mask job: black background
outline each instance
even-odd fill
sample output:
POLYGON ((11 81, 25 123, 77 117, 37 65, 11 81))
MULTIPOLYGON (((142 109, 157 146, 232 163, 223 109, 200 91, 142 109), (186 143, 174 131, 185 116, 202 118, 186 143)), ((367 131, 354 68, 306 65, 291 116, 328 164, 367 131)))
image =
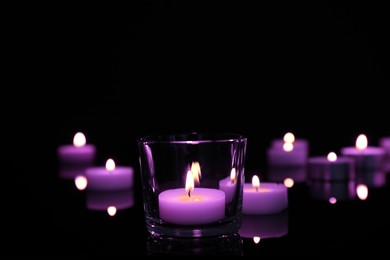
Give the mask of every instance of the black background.
MULTIPOLYGON (((65 204, 69 207, 66 216, 77 219, 84 217, 72 214, 74 203, 80 194, 58 179, 56 149, 58 145, 70 143, 75 132, 84 131, 88 141, 98 147, 97 164, 103 164, 107 157, 114 157, 117 163, 138 167, 137 138, 154 133, 176 133, 198 131, 240 133, 248 137, 246 169, 248 173, 265 171, 265 151, 271 140, 291 130, 296 136, 309 139, 311 155, 321 155, 353 144, 358 133, 366 133, 370 145, 377 145, 380 137, 390 135, 388 104, 389 68, 388 31, 386 11, 382 4, 350 1, 340 3, 327 1, 292 3, 287 2, 257 3, 196 3, 168 1, 126 1, 125 4, 74 4, 35 6, 31 13, 28 6, 18 7, 28 14, 27 19, 13 19, 18 28, 8 42, 16 48, 15 55, 21 53, 23 59, 12 59, 29 72, 15 76, 9 89, 16 95, 16 103, 11 106, 4 106, 5 161, 15 173, 17 189, 7 186, 17 199, 9 204, 18 208, 11 220, 17 220, 8 237, 11 247, 23 244, 21 253, 86 254, 96 252, 95 245, 83 250, 74 244, 83 243, 84 234, 59 226, 58 221, 67 222, 68 218, 58 218, 59 205, 65 204)), ((347 235, 346 247, 338 243, 330 254, 349 254, 352 243, 347 235)), ((314 253, 323 254, 331 243, 313 249, 314 253)), ((378 227, 363 235, 383 234, 378 227)), ((272 245, 266 252, 281 254, 272 245)), ((128 235, 117 222, 120 236, 128 235)), ((121 254, 128 254, 123 247, 121 254)), ((299 250, 291 253, 300 254, 299 250)))

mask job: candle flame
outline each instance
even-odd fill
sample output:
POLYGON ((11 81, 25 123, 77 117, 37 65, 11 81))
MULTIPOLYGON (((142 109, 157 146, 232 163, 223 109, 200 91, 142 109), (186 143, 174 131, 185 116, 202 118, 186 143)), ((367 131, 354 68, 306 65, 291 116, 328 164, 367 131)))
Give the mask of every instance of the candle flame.
POLYGON ((364 184, 359 184, 356 189, 357 195, 361 200, 366 200, 368 196, 368 187, 364 184))
POLYGON ((115 164, 114 160, 112 159, 108 159, 106 162, 106 166, 105 166, 107 171, 114 171, 116 167, 115 164))
POLYGON ((230 179, 231 183, 234 183, 236 179, 236 169, 233 167, 230 174, 230 179))
POLYGON ((337 160, 337 156, 335 152, 330 152, 329 154, 328 152, 327 159, 327 160, 333 162, 337 160))
POLYGON ((362 134, 361 134, 357 137, 356 142, 356 148, 359 150, 363 150, 367 148, 368 142, 366 135, 362 134))
POLYGON ((283 145, 283 150, 287 152, 288 152, 292 151, 294 146, 293 143, 285 142, 283 145))
POLYGON ((82 175, 78 175, 80 176, 76 176, 74 180, 76 188, 79 190, 85 190, 87 186, 88 182, 86 177, 82 175))
POLYGON ((335 197, 330 197, 329 199, 329 203, 334 204, 338 201, 337 200, 335 197))
POLYGON ((291 178, 286 178, 284 181, 284 183, 285 187, 289 188, 293 187, 294 183, 294 180, 291 178))
POLYGON ((295 139, 295 137, 293 133, 289 132, 288 132, 284 135, 283 140, 285 143, 294 143, 295 139))
POLYGON ((191 196, 191 193, 194 189, 194 177, 192 171, 188 171, 187 174, 186 179, 185 190, 189 197, 191 196))
POLYGON ((86 143, 86 139, 85 135, 81 132, 77 132, 74 136, 73 141, 73 145, 77 147, 81 147, 85 145, 86 143))
POLYGON ((107 209, 107 214, 108 212, 109 216, 114 216, 116 214, 117 210, 118 209, 114 206, 109 206, 107 209))
POLYGON ((192 174, 194 179, 194 182, 197 184, 201 183, 200 182, 201 173, 200 166, 199 162, 192 162, 191 169, 192 174))
POLYGON ((257 192, 258 190, 258 189, 260 186, 260 180, 258 176, 257 175, 253 175, 252 180, 252 185, 256 190, 257 192))
POLYGON ((257 244, 260 242, 261 238, 258 236, 254 236, 253 239, 254 243, 257 244))

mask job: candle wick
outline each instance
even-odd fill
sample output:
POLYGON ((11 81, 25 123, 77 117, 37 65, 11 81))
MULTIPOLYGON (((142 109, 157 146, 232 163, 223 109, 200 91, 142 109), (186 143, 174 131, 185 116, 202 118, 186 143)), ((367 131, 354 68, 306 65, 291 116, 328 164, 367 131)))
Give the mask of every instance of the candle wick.
POLYGON ((191 197, 191 190, 188 191, 188 196, 191 197))
POLYGON ((256 189, 256 192, 258 192, 258 187, 254 188, 256 189))

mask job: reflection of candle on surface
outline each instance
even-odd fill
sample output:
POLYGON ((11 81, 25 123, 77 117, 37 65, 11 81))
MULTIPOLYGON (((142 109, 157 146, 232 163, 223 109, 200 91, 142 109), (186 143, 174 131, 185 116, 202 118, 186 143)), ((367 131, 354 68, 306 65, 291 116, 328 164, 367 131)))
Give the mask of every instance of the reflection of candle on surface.
POLYGON ((288 211, 283 211, 277 214, 259 215, 247 215, 245 213, 242 217, 242 223, 240 228, 239 233, 243 238, 253 238, 257 237, 261 239, 277 237, 281 237, 288 234, 288 211))
POLYGON ((388 137, 384 137, 380 138, 379 142, 379 146, 383 148, 385 151, 384 161, 383 170, 386 173, 390 172, 390 136, 386 136, 388 137))
POLYGON ((65 145, 59 146, 57 150, 59 158, 61 164, 69 165, 92 165, 95 159, 96 149, 94 145, 86 143, 86 139, 85 135, 81 132, 77 132, 74 137, 72 145, 65 145))
POLYGON ((306 182, 306 180, 307 168, 303 166, 293 167, 274 167, 270 166, 272 167, 268 167, 267 178, 270 182, 279 182, 277 183, 283 182, 287 179, 291 179, 296 183, 301 183, 306 182))
POLYGON ((126 190, 108 191, 101 191, 87 190, 86 195, 86 205, 88 210, 106 211, 111 216, 115 215, 117 211, 129 208, 134 205, 134 191, 131 189, 124 189, 126 190))
POLYGON ((191 171, 188 171, 187 175, 185 188, 172 189, 161 192, 158 197, 159 205, 160 218, 165 221, 170 223, 182 225, 196 225, 216 222, 224 218, 225 212, 225 193, 222 191, 217 189, 203 188, 195 188, 193 175, 191 171))
POLYGON ((225 192, 226 197, 226 201, 227 203, 231 201, 232 201, 233 198, 236 191, 237 186, 236 183, 236 172, 235 168, 232 168, 230 175, 230 176, 219 181, 219 189, 225 192))
POLYGON ((114 161, 111 159, 107 159, 105 167, 91 167, 86 169, 85 174, 87 178, 88 182, 87 189, 98 190, 116 190, 130 188, 133 186, 133 178, 134 180, 133 172, 133 168, 128 166, 116 166, 114 161))
POLYGON ((382 169, 385 153, 385 151, 383 147, 368 146, 368 141, 366 135, 361 134, 357 137, 355 147, 343 147, 341 150, 341 154, 347 156, 354 158, 355 162, 355 166, 356 170, 365 169, 382 169))
POLYGON ((347 181, 355 178, 354 160, 352 158, 344 156, 342 157, 337 157, 336 153, 331 152, 326 156, 318 156, 312 157, 308 159, 308 169, 307 171, 309 180, 334 181, 347 181))
POLYGON ((271 214, 280 212, 288 207, 288 195, 287 188, 283 184, 266 182, 262 182, 261 185, 258 176, 254 175, 252 178, 252 184, 248 183, 244 184, 243 201, 243 214, 271 214))
POLYGON ((356 191, 355 187, 356 183, 353 179, 348 181, 341 181, 337 182, 337 181, 332 182, 328 181, 316 181, 310 182, 309 189, 310 194, 312 198, 319 200, 330 201, 328 202, 335 201, 333 202, 340 201, 345 201, 354 199, 356 195, 356 191))
POLYGON ((292 133, 289 132, 284 135, 283 139, 276 139, 271 142, 271 146, 268 148, 267 153, 268 164, 272 166, 284 167, 289 166, 301 166, 305 165, 307 161, 308 151, 308 144, 307 140, 303 139, 296 139, 292 133))

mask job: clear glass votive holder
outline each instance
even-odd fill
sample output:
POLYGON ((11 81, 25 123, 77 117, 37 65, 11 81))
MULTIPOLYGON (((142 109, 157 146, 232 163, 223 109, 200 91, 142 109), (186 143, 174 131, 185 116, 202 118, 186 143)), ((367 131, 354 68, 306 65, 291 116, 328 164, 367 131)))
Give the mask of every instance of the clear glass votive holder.
POLYGON ((165 237, 207 237, 229 235, 237 233, 241 225, 243 191, 247 138, 241 134, 223 133, 212 134, 208 133, 189 133, 185 134, 152 135, 143 137, 137 140, 139 151, 140 168, 142 184, 143 203, 147 230, 151 235, 165 237))

